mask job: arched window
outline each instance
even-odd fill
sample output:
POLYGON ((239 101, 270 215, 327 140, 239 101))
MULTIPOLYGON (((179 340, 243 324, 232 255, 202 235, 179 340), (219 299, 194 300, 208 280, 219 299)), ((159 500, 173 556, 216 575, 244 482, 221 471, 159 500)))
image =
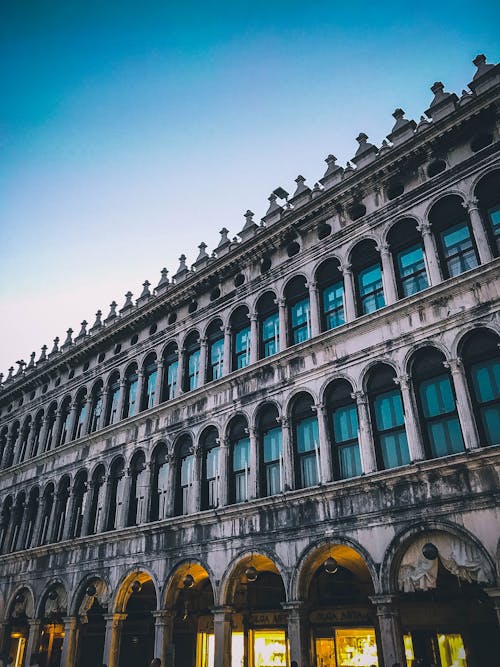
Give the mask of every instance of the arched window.
POLYGON ((358 243, 351 253, 351 263, 355 282, 358 316, 371 313, 385 306, 381 265, 380 256, 374 240, 365 240, 358 243))
POLYGON ((84 435, 84 428, 86 416, 86 410, 87 406, 86 402, 87 396, 87 391, 85 387, 78 394, 76 400, 76 419, 75 424, 73 429, 72 440, 77 439, 84 435))
POLYGON ((191 502, 191 494, 193 485, 194 463, 194 458, 192 440, 189 435, 185 434, 179 440, 176 447, 177 453, 177 476, 175 506, 175 515, 184 515, 189 513, 191 502))
POLYGON ((152 521, 164 519, 169 516, 168 494, 169 486, 169 468, 167 447, 165 443, 160 443, 156 448, 153 457, 153 473, 151 490, 152 494, 151 503, 151 511, 150 516, 152 521))
POLYGON ((23 523, 25 511, 25 492, 20 492, 16 498, 16 502, 12 510, 10 543, 7 547, 7 552, 14 552, 23 547, 19 543, 19 539, 23 523))
POLYGON ((443 354, 434 348, 422 348, 415 355, 411 364, 411 374, 414 380, 422 432, 428 456, 434 458, 456 453, 464 450, 464 442, 457 412, 454 390, 450 374, 444 365, 445 358, 443 354))
POLYGON ((43 423, 44 415, 44 411, 40 410, 35 417, 33 428, 33 437, 31 447, 30 458, 34 457, 40 451, 39 447, 41 434, 43 423))
POLYGON ((54 429, 56 421, 57 405, 58 404, 54 403, 49 407, 45 420, 45 433, 43 445, 43 451, 45 452, 50 450, 52 446, 53 437, 54 433, 54 429))
POLYGON ((120 526, 124 499, 125 477, 124 466, 124 462, 121 457, 113 462, 110 475, 111 479, 110 497, 107 521, 107 529, 112 530, 120 526))
MULTIPOLYGON (((28 416, 25 421, 23 426, 20 444, 20 447, 18 461, 23 462, 26 457, 28 446, 32 425, 32 420, 31 416, 28 416)), ((0 447, 0 463, 2 456, 2 447, 0 447)))
POLYGON ((313 398, 308 394, 304 393, 296 397, 293 403, 291 412, 294 447, 295 479, 296 488, 305 488, 319 484, 320 478, 320 463, 319 438, 317 417, 313 409, 313 398))
POLYGON ((67 520, 66 511, 67 513, 67 507, 70 491, 70 481, 68 477, 64 477, 59 484, 56 498, 55 519, 53 532, 47 536, 47 540, 55 542, 60 542, 63 538, 65 525, 67 520))
POLYGON ((273 405, 267 405, 262 408, 257 421, 259 438, 259 458, 260 480, 259 478, 260 494, 261 497, 275 495, 284 491, 284 478, 282 440, 282 430, 278 420, 278 413, 277 408, 273 405))
POLYGON ((352 398, 352 387, 345 379, 339 379, 331 383, 326 392, 326 402, 329 426, 333 451, 333 457, 334 478, 343 479, 361 475, 362 471, 358 438, 358 418, 356 401, 352 398))
POLYGON ((235 370, 247 367, 250 363, 250 322, 247 306, 241 306, 232 313, 230 320, 230 324, 232 335, 232 369, 235 370))
POLYGON ((231 423, 229 429, 230 460, 229 493, 229 503, 238 503, 248 500, 249 494, 249 441, 247 423, 243 417, 237 417, 231 423))
POLYGON ((7 539, 9 531, 10 524, 12 517, 13 498, 9 495, 3 502, 2 510, 0 518, 0 554, 7 552, 7 539))
POLYGON ((42 507, 41 530, 40 534, 39 545, 44 545, 50 540, 49 531, 50 518, 52 514, 53 506, 55 499, 54 485, 50 482, 47 486, 44 492, 42 500, 42 507))
POLYGON ((83 535, 84 516, 85 516, 87 493, 87 471, 80 471, 76 476, 73 488, 73 496, 72 513, 70 527, 70 537, 77 538, 83 535))
POLYGON ((443 274, 445 278, 451 278, 479 265, 475 244, 471 230, 469 220, 462 201, 458 196, 450 195, 440 200, 434 205, 429 213, 429 220, 436 239, 443 274))
POLYGON ((7 444, 8 428, 6 425, 0 432, 0 464, 1 466, 3 460, 7 444))
POLYGON ((288 311, 289 343, 293 345, 308 340, 311 336, 311 321, 309 291, 306 285, 306 279, 302 276, 296 276, 289 281, 285 289, 285 295, 288 311))
POLYGON ((481 441, 486 445, 500 444, 500 351, 499 347, 500 341, 499 337, 489 330, 479 330, 472 333, 466 340, 462 348, 462 357, 465 368, 476 421, 481 441))
POLYGON ((149 483, 145 460, 145 456, 143 452, 137 452, 133 457, 130 466, 131 479, 129 505, 129 512, 127 526, 138 525, 146 522, 147 518, 147 501, 149 488, 148 481, 149 483))
POLYGON ((100 528, 104 511, 105 495, 105 470, 103 465, 99 465, 92 475, 91 488, 90 515, 88 525, 88 531, 89 535, 96 534, 100 528))
POLYGON ((164 372, 163 388, 162 401, 170 400, 177 396, 177 387, 178 365, 179 361, 178 354, 178 348, 176 343, 171 343, 166 348, 163 355, 164 363, 164 372))
POLYGON ((222 327, 222 322, 219 318, 210 323, 206 333, 208 349, 207 377, 207 381, 211 381, 219 379, 224 375, 224 333, 222 327))
POLYGON ((141 410, 152 408, 155 404, 156 387, 157 379, 157 369, 156 354, 152 352, 146 359, 143 366, 144 371, 143 394, 141 398, 141 410))
POLYGON ((259 358, 266 358, 279 352, 280 346, 279 313, 276 301, 276 295, 272 292, 267 292, 259 298, 256 308, 258 316, 259 328, 259 358))
POLYGON ((103 383, 99 380, 94 386, 92 390, 91 410, 89 428, 89 433, 94 433, 99 427, 103 404, 103 383))
POLYGON ((120 382, 119 373, 115 372, 110 376, 108 384, 107 395, 107 408, 105 421, 106 425, 112 425, 119 421, 119 416, 118 412, 119 408, 120 390, 120 382))
POLYGON ((483 220, 486 224, 488 238, 493 255, 497 258, 500 254, 500 171, 496 170, 486 175, 478 184, 475 189, 475 195, 478 200, 483 220))
POLYGON ((27 505, 26 516, 27 525, 25 535, 24 545, 20 545, 21 548, 28 549, 34 546, 34 532, 39 509, 39 489, 36 487, 30 491, 28 503, 27 505))
POLYGON ((183 378, 184 386, 183 388, 185 392, 197 389, 199 385, 200 369, 200 342, 198 332, 192 331, 188 336, 185 342, 184 369, 183 378))
POLYGON ((344 286, 343 279, 338 260, 334 259, 328 259, 320 265, 316 273, 316 280, 318 287, 321 309, 321 330, 326 331, 339 326, 345 323, 344 302, 344 286))
POLYGON ((378 469, 387 469, 409 464, 410 460, 401 394, 399 389, 394 382, 395 372, 389 365, 380 364, 371 371, 367 386, 370 401, 373 435, 374 436, 378 469))
POLYGON ((138 381, 137 364, 133 363, 127 370, 125 374, 125 379, 123 413, 122 417, 125 418, 131 417, 135 415, 137 411, 137 391, 138 381))
POLYGON ((202 475, 201 498, 201 508, 205 509, 216 508, 219 504, 220 479, 219 472, 219 441, 217 429, 214 427, 208 427, 202 434, 200 440, 200 445, 202 449, 202 475))
POLYGON ((425 263, 422 238, 417 229, 417 222, 412 219, 404 219, 392 227, 387 238, 394 265, 397 288, 399 298, 403 298, 417 293, 429 286, 425 263))
POLYGON ((59 438, 59 442, 56 443, 56 446, 60 446, 67 442, 69 438, 69 434, 71 413, 71 397, 67 396, 63 401, 61 407, 61 419, 62 423, 61 430, 59 438))

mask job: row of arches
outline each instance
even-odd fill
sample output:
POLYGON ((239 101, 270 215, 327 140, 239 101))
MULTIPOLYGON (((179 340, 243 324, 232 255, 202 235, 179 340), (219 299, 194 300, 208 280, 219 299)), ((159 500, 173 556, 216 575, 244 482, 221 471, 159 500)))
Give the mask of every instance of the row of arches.
POLYGON ((150 453, 138 449, 128 461, 119 456, 90 470, 80 469, 73 478, 64 474, 58 483, 50 482, 42 489, 37 486, 3 498, 0 526, 0 549, 5 553, 49 543, 247 501, 405 465, 414 461, 452 455, 475 447, 500 444, 500 337, 491 330, 477 328, 467 334, 459 347, 462 357, 460 363, 449 361, 438 348, 427 346, 417 349, 409 358, 406 376, 398 377, 392 365, 380 362, 368 368, 361 392, 345 377, 336 378, 327 383, 318 403, 309 391, 294 392, 285 406, 271 401, 262 403, 251 418, 243 413, 233 415, 224 427, 214 423, 204 427, 197 435, 190 431, 182 431, 170 444, 159 442, 150 453))
POLYGON ((322 538, 303 547, 293 563, 284 563, 272 546, 238 553, 228 564, 196 557, 173 562, 163 584, 153 568, 137 566, 111 579, 99 572, 88 573, 73 590, 61 579, 53 579, 35 596, 31 585, 20 585, 10 592, 4 615, 5 647, 16 658, 15 667, 27 664, 34 653, 42 666, 90 667, 105 661, 111 667, 146 667, 155 654, 171 667, 236 667, 243 663, 253 667, 290 664, 291 659, 302 665, 391 665, 411 654, 415 664, 427 664, 434 650, 439 667, 478 667, 494 655, 498 627, 493 606, 485 591, 493 591, 496 580, 492 559, 478 540, 456 525, 430 523, 423 527, 416 523, 395 536, 379 566, 365 547, 347 537, 331 541, 322 538), (430 604, 434 607, 432 618, 423 609, 430 604), (482 641, 487 632, 491 636, 489 645, 482 641), (464 615, 474 613, 472 623, 464 615))

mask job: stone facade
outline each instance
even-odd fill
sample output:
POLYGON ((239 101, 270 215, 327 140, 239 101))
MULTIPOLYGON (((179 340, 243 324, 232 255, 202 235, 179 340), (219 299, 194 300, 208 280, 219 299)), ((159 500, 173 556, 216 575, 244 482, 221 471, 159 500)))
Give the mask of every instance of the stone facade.
POLYGON ((498 523, 500 269, 499 67, 478 56, 474 78, 460 98, 435 83, 432 103, 418 125, 397 108, 394 128, 379 149, 360 133, 358 152, 344 170, 329 155, 325 175, 311 190, 300 175, 291 198, 281 187, 271 193, 269 210, 258 226, 249 210, 238 238, 230 240, 226 229, 211 256, 203 243, 191 269, 183 255, 172 281, 165 270, 153 292, 147 280, 135 304, 129 291, 120 311, 114 301, 108 316, 72 335, 9 374, 0 391, 0 645, 14 657, 16 667, 29 664, 32 654, 51 667, 148 665, 154 654, 170 667, 218 667, 280 665, 430 665, 470 667, 493 664, 499 646, 498 523))

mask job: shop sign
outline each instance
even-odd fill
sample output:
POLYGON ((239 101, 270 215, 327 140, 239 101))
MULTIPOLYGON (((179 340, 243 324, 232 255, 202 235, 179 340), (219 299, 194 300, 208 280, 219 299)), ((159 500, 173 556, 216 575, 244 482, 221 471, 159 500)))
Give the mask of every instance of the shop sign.
POLYGON ((274 627, 287 626, 288 617, 286 612, 271 612, 255 613, 251 614, 250 618, 250 622, 253 627, 274 627))
POLYGON ((342 609, 335 609, 315 610, 310 613, 310 622, 314 624, 323 625, 369 625, 373 620, 369 610, 363 607, 359 608, 350 607, 342 609))

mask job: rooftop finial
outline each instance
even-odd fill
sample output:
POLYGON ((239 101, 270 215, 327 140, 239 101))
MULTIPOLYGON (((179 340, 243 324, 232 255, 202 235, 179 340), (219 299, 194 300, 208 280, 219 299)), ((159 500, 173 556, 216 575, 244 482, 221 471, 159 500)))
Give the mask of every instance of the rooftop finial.
POLYGON ((26 367, 26 362, 22 359, 15 362, 18 364, 18 369, 16 375, 16 376, 21 375, 22 375, 25 365, 26 367))
POLYGON ((244 215, 245 223, 241 231, 239 232, 239 236, 243 242, 254 236, 258 227, 254 220, 254 213, 248 209, 244 215))
POLYGON ((102 311, 98 310, 95 317, 95 321, 91 329, 89 330, 92 332, 102 327, 102 321, 101 319, 102 315, 102 311))
POLYGON ((116 309, 117 307, 117 302, 113 300, 110 305, 110 310, 108 315, 105 321, 106 324, 111 321, 115 318, 117 317, 116 309))
POLYGON ((133 304, 132 299, 133 293, 129 290, 125 295, 125 301, 124 306, 120 309, 120 313, 126 312, 133 308, 133 304))
POLYGON ((81 328, 79 333, 77 337, 77 340, 86 337, 87 333, 87 328, 88 322, 85 320, 84 319, 81 323, 81 328))
POLYGON ((161 277, 159 282, 156 288, 155 287, 155 292, 158 294, 162 293, 168 289, 169 283, 168 275, 168 271, 165 267, 161 271, 161 277))
POLYGON ((53 347, 49 355, 50 356, 54 355, 59 353, 59 343, 60 339, 59 337, 55 337, 53 341, 53 347))
POLYGON ((500 66, 493 64, 487 64, 485 54, 479 54, 474 58, 473 63, 477 69, 472 81, 469 85, 469 87, 475 94, 479 94, 498 84, 500 77, 500 66))
POLYGON ((35 366, 35 359, 36 353, 33 351, 30 355, 30 360, 27 365, 26 370, 30 370, 34 368, 35 366))
POLYGON ((41 348, 41 354, 38 360, 37 364, 39 364, 45 362, 47 358, 47 345, 43 345, 41 348))
POLYGON ((179 259, 180 264, 174 277, 176 283, 177 283, 185 279, 189 271, 186 265, 186 255, 182 253, 179 259))
POLYGON ((8 375, 6 379, 6 383, 9 382, 10 382, 13 380, 13 376, 14 368, 12 365, 8 370, 8 375))
POLYGON ((61 347, 61 350, 65 350, 73 345, 72 335, 73 333, 73 329, 69 328, 66 333, 67 333, 66 339, 61 347))
POLYGON ((207 245, 206 243, 202 241, 198 246, 199 252, 198 256, 196 260, 197 263, 204 260, 204 259, 209 257, 206 251, 207 245))
POLYGON ((143 284, 143 290, 140 296, 142 298, 151 296, 151 292, 150 292, 149 288, 151 284, 148 280, 145 280, 143 284))
POLYGON ((228 237, 229 230, 227 228, 223 227, 220 231, 221 238, 219 243, 217 247, 220 248, 225 246, 230 243, 230 241, 228 237))
POLYGON ((412 136, 413 136, 416 126, 415 121, 404 118, 405 113, 403 109, 397 108, 392 114, 396 122, 393 127, 390 134, 386 136, 394 145, 398 145, 402 143, 412 136))
POLYGON ((455 110, 458 99, 457 95, 444 91, 444 83, 437 81, 431 86, 431 90, 434 96, 429 108, 425 113, 429 117, 436 121, 446 116, 450 113, 455 110))
POLYGON ((355 140, 360 144, 353 159, 353 161, 358 167, 362 167, 367 164, 374 160, 378 151, 377 147, 367 141, 369 137, 362 131, 355 140))
POLYGON ((343 168, 336 164, 337 158, 333 154, 329 154, 325 159, 327 166, 324 176, 320 179, 320 183, 326 188, 331 187, 340 180, 343 172, 343 168))

